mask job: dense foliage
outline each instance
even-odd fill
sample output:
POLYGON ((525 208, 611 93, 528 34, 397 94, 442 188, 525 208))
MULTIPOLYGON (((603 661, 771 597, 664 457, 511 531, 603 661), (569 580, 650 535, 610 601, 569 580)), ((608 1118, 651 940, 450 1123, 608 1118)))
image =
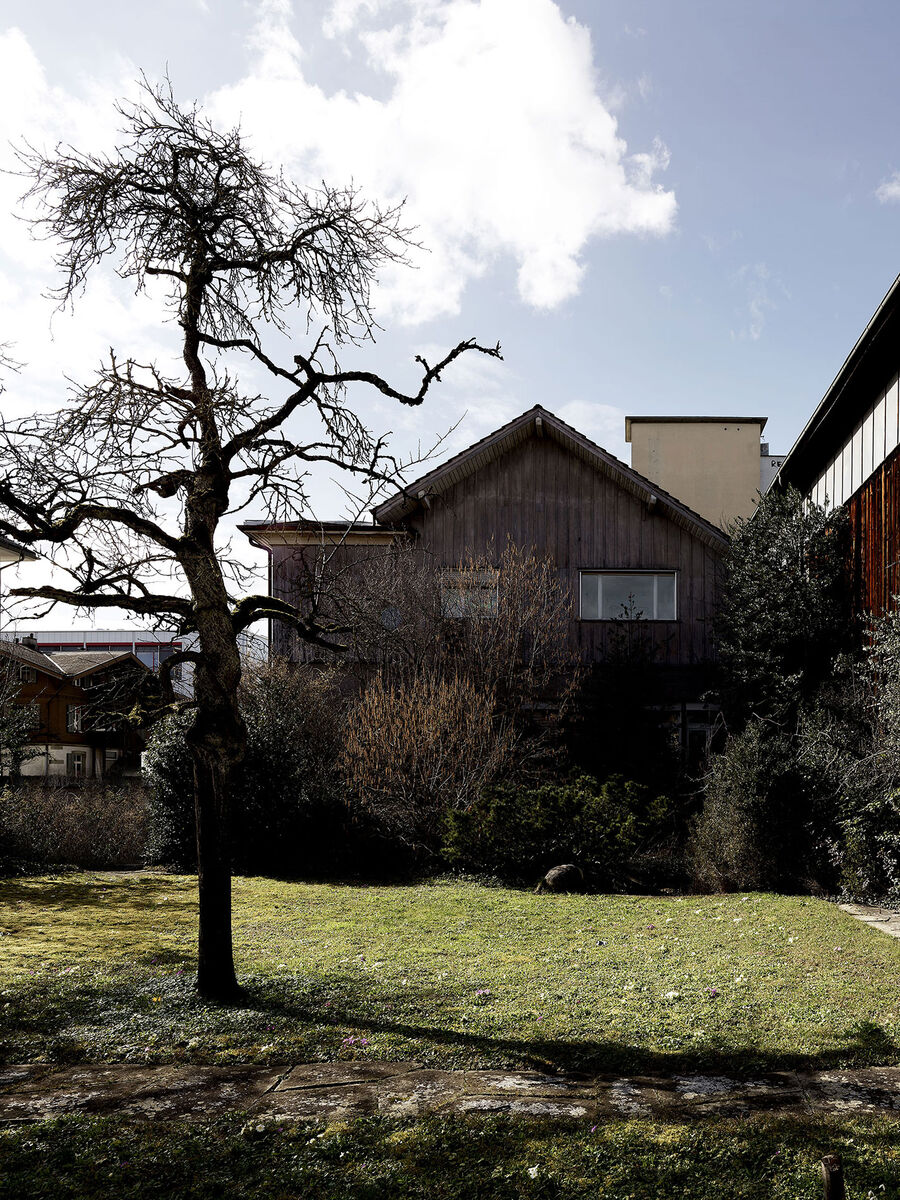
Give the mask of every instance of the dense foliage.
POLYGON ((702 887, 816 888, 872 900, 900 895, 900 625, 894 614, 872 623, 862 637, 850 613, 844 514, 802 504, 796 493, 765 496, 757 518, 739 527, 729 557, 719 626, 723 673, 723 701, 730 734, 708 767, 703 810, 693 834, 691 852, 695 882, 702 887))
MULTIPOLYGON (((344 840, 339 834, 345 818, 336 768, 344 705, 332 673, 300 672, 277 658, 270 663, 247 665, 241 684, 241 709, 248 733, 248 750, 237 771, 231 821, 232 865, 242 872, 260 871, 293 875, 322 872, 332 866, 344 840)), ((146 777, 151 790, 148 823, 148 861, 191 870, 196 864, 192 762, 185 740, 186 717, 176 714, 162 720, 153 732, 146 756, 146 777)))
POLYGON ((723 582, 716 631, 722 674, 722 705, 732 728, 739 728, 753 715, 789 723, 829 676, 836 657, 859 643, 851 618, 847 574, 847 522, 843 510, 830 511, 806 501, 793 489, 766 493, 753 516, 737 522, 731 531, 732 539, 723 564, 723 582))
POLYGON ((552 866, 571 862, 580 866, 588 882, 595 886, 610 886, 621 882, 629 860, 661 826, 668 813, 668 802, 651 794, 646 788, 616 776, 601 784, 589 776, 576 776, 570 780, 528 788, 506 784, 487 789, 466 809, 449 811, 444 851, 449 864, 467 871, 534 883, 552 866))

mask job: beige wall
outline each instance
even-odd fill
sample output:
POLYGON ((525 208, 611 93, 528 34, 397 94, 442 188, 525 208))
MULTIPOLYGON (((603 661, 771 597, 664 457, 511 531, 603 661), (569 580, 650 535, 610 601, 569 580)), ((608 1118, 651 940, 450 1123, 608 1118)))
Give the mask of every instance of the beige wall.
POLYGON ((760 438, 763 420, 731 422, 726 419, 649 421, 626 418, 626 440, 632 443, 632 467, 716 525, 724 526, 737 517, 749 517, 757 504, 760 485, 760 438))

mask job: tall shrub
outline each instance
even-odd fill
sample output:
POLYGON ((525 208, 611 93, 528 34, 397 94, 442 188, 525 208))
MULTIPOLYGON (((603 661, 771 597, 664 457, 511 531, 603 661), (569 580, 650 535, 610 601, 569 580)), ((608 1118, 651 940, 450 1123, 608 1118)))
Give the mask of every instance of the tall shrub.
MULTIPOLYGON (((341 849, 342 791, 337 773, 344 705, 331 672, 297 668, 279 659, 245 665, 240 694, 241 710, 248 729, 248 749, 236 775, 230 839, 233 867, 239 871, 296 875, 335 869, 341 849)), ((149 860, 191 869, 197 864, 193 828, 192 767, 184 737, 185 717, 173 716, 162 721, 153 732, 145 759, 147 778, 151 788, 148 849, 149 860)))

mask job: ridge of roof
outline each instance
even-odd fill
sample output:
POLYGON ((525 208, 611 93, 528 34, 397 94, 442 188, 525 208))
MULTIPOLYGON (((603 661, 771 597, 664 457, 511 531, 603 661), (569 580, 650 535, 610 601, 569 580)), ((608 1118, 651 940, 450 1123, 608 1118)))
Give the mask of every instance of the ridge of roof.
POLYGON ((59 665, 54 663, 50 657, 42 652, 34 650, 6 637, 0 637, 0 653, 53 675, 62 676, 66 674, 59 665))
POLYGON ((680 500, 644 476, 547 409, 537 404, 453 456, 445 462, 406 486, 372 510, 377 521, 410 512, 419 501, 413 492, 421 492, 490 446, 500 444, 516 431, 537 418, 545 420, 572 441, 588 450, 608 468, 636 484, 651 497, 657 498, 688 522, 701 530, 704 535, 724 545, 729 541, 728 535, 680 500))
POLYGON ((47 656, 60 667, 64 674, 74 677, 89 673, 92 671, 119 661, 130 659, 140 662, 130 650, 115 651, 89 650, 80 649, 68 651, 51 651, 47 656))

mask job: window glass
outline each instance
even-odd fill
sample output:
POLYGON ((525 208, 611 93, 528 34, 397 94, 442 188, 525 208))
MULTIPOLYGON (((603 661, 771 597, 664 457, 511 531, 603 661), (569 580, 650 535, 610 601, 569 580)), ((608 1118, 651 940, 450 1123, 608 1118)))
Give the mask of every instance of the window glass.
POLYGON ((862 456, 861 483, 867 480, 872 473, 873 469, 874 423, 874 410, 869 412, 863 420, 862 433, 862 456))
POLYGON ((652 619, 655 615, 653 594, 654 590, 654 576, 647 574, 609 574, 602 579, 602 618, 652 619))
POLYGON ((469 570, 443 570, 440 583, 441 603, 441 615, 446 619, 470 619, 495 617, 498 610, 498 573, 495 569, 469 570))
POLYGON ((876 405, 874 411, 873 450, 873 469, 878 467, 884 461, 885 453, 885 423, 886 399, 883 395, 876 405))
POLYGON ((898 379, 895 378, 887 388, 885 402, 886 406, 885 421, 886 432, 885 437, 885 453, 889 454, 896 448, 900 434, 898 430, 898 394, 898 379))
POLYGON ((656 576, 657 588, 657 619, 664 620, 671 620, 676 618, 676 601, 675 574, 671 574, 661 574, 656 576))
POLYGON ((848 499, 852 492, 852 457, 851 444, 849 441, 844 447, 841 456, 842 469, 841 472, 841 495, 840 502, 843 503, 848 499))
POLYGON ((674 572, 586 572, 581 572, 581 618, 587 620, 674 620, 676 615, 676 578, 674 572))
POLYGON ((851 494, 853 494, 862 482, 862 476, 861 472, 862 462, 862 427, 860 426, 853 434, 851 445, 852 455, 852 467, 851 494))

